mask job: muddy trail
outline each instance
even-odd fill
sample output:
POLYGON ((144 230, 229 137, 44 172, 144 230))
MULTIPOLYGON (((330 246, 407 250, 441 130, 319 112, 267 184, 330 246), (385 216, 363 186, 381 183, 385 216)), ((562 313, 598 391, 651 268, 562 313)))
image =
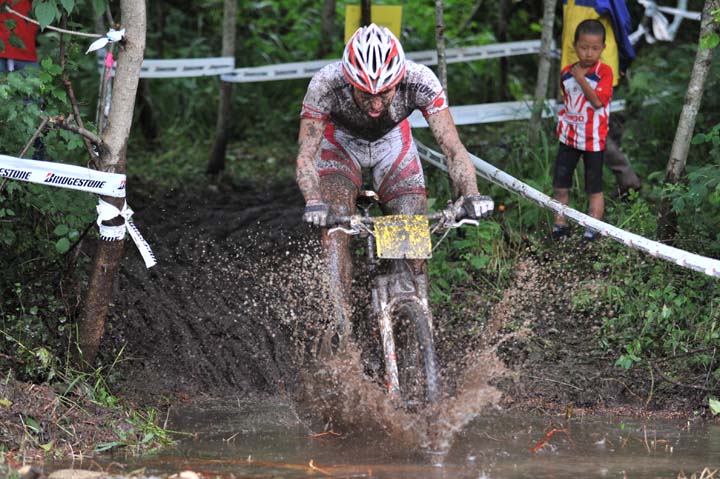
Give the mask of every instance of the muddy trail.
MULTIPOLYGON (((283 395, 304 404, 309 420, 327 426, 330 415, 339 428, 372 422, 414 444, 441 444, 446 438, 431 438, 428 429, 414 425, 418 417, 403 417, 385 400, 380 386, 366 377, 362 353, 356 352, 319 365, 312 360, 321 331, 331 319, 324 269, 320 260, 318 233, 300 222, 303 201, 295 185, 289 182, 260 185, 211 186, 201 191, 171 191, 146 194, 136 201, 136 222, 158 257, 158 265, 147 271, 137 253, 128 245, 102 350, 107 360, 122 351, 119 379, 115 386, 122 395, 148 401, 188 401, 209 397, 239 397, 249 394, 283 395)), ((580 253, 571 244, 559 246, 551 256, 528 247, 520 254, 511 286, 497 295, 496 301, 482 300, 470 289, 455 292, 458 308, 435 308, 436 342, 443 375, 451 395, 436 410, 450 435, 482 410, 491 407, 534 409, 555 414, 569 408, 580 409, 625 408, 643 413, 661 408, 682 410, 693 399, 667 385, 654 383, 642 372, 625 372, 614 367, 614 355, 598 350, 596 336, 602 314, 613 305, 593 304, 592 309, 581 309, 570 300, 581 289, 592 297, 594 283, 604 274, 591 268, 593 250, 580 253)), ((354 319, 356 337, 372 331, 359 312, 354 319)), ((368 298, 359 293, 355 307, 361 310, 368 298)))

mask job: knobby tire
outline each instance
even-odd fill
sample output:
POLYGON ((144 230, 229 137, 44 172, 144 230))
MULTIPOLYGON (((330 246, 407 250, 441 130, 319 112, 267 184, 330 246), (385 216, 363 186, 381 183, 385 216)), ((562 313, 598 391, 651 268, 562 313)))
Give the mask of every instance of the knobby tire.
POLYGON ((412 406, 418 404, 432 404, 438 402, 440 395, 440 381, 434 347, 431 324, 429 313, 419 302, 410 300, 396 306, 393 316, 400 390, 401 397, 407 406, 412 406))

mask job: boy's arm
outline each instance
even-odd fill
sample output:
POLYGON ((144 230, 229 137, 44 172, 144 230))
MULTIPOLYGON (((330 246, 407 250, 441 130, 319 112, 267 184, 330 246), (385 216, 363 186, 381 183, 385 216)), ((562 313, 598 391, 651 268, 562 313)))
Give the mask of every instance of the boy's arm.
POLYGON ((600 108, 604 106, 604 104, 596 92, 586 80, 585 75, 588 69, 583 68, 577 63, 571 67, 571 73, 581 88, 585 96, 594 108, 600 108))

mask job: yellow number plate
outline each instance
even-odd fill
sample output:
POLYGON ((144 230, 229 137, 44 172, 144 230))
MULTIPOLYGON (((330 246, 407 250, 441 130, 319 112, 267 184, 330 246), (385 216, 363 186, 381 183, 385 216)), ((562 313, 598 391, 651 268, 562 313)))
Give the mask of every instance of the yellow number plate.
POLYGON ((374 229, 378 257, 392 259, 423 259, 430 258, 432 254, 429 225, 428 221, 423 215, 388 215, 375 218, 374 229))

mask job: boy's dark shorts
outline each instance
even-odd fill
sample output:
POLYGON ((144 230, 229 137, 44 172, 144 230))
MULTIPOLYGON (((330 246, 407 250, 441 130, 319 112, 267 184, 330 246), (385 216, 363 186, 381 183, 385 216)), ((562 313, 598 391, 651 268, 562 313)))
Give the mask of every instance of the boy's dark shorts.
POLYGON ((576 149, 560 143, 555 164, 553 183, 553 187, 567 189, 571 188, 573 173, 581 156, 583 157, 584 167, 584 175, 585 193, 590 194, 600 193, 603 191, 602 176, 602 170, 604 159, 604 151, 584 151, 576 149))

